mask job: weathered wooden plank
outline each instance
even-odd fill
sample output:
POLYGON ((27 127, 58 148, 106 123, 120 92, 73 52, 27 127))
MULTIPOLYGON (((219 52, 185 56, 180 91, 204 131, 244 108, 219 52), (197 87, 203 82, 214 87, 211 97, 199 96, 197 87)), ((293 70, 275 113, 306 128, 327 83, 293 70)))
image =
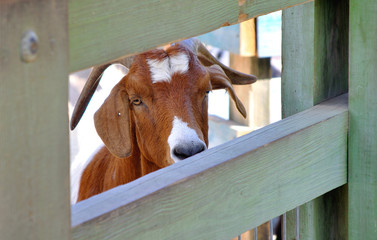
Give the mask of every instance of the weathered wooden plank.
MULTIPOLYGON (((284 11, 283 50, 283 98, 283 116, 288 116, 318 103, 326 99, 340 94, 347 91, 348 83, 348 1, 324 1, 320 0, 290 9, 284 11)), ((345 188, 341 188, 300 207, 299 211, 300 221, 299 229, 301 239, 345 239, 346 233, 346 215, 345 217, 347 194, 345 188)), ((295 221, 288 218, 295 217, 295 213, 287 214, 288 223, 295 223, 287 226, 288 239, 296 236, 296 230, 295 221)))
POLYGON ((282 114, 283 118, 290 116, 313 106, 313 86, 314 66, 313 62, 314 56, 314 2, 312 2, 284 10, 282 14, 282 61, 283 65, 282 78, 282 114))
MULTIPOLYGON (((313 92, 314 60, 314 2, 312 2, 284 10, 282 16, 282 59, 283 63, 282 82, 282 114, 283 118, 290 116, 309 108, 314 105, 313 100, 314 90, 313 92)), ((313 235, 314 227, 312 214, 314 201, 312 201, 300 207, 287 212, 286 217, 286 239, 296 239, 297 233, 297 220, 299 224, 299 231, 303 239, 314 239, 313 235), (296 211, 299 211, 299 219, 296 219, 296 211)))
POLYGON ((350 0, 350 90, 349 88, 350 97, 349 101, 350 105, 349 148, 349 208, 348 206, 349 220, 348 224, 350 240, 359 239, 376 239, 377 227, 377 150, 377 83, 376 79, 377 73, 377 27, 375 23, 377 22, 377 1, 356 0, 350 0))
MULTIPOLYGON (((284 10, 282 14, 282 61, 283 65, 282 78, 282 114, 283 118, 290 116, 313 106, 313 97, 314 93, 313 88, 314 66, 314 2, 312 2, 284 10)), ((315 239, 313 233, 314 229, 313 218, 313 207, 314 201, 312 201, 299 208, 299 219, 296 219, 296 208, 286 213, 286 239, 296 239, 297 233, 297 220, 299 223, 299 232, 302 239, 315 239)))
POLYGON ((283 63, 284 67, 282 84, 283 116, 289 116, 312 106, 328 98, 347 92, 348 86, 348 81, 344 81, 348 78, 348 20, 346 19, 348 15, 348 5, 346 1, 340 0, 335 1, 316 1, 315 8, 313 2, 287 9, 283 11, 283 63))
POLYGON ((228 239, 292 208, 346 183, 347 179, 347 129, 348 123, 347 96, 343 95, 276 123, 234 140, 222 146, 211 149, 186 160, 143 177, 129 184, 124 185, 76 204, 72 209, 73 239, 134 239, 176 239, 177 235, 181 239, 228 239))
POLYGON ((69 167, 68 126, 67 106, 68 96, 68 52, 67 1, 36 1, 16 0, 14 1, 0 1, 0 238, 5 240, 22 239, 70 239, 69 167), (30 59, 28 63, 22 61, 20 52, 22 35, 28 30, 32 30, 36 35, 28 41, 31 53, 35 52, 37 57, 33 60, 23 55, 25 59, 30 59))
POLYGON ((71 72, 118 58, 125 55, 132 54, 150 49, 162 44, 202 34, 224 26, 237 23, 264 14, 306 2, 311 0, 266 0, 260 1, 242 0, 236 1, 220 0, 200 1, 171 0, 161 1, 152 0, 144 1, 122 0, 104 1, 82 0, 69 0, 69 25, 70 47, 70 68, 71 72))

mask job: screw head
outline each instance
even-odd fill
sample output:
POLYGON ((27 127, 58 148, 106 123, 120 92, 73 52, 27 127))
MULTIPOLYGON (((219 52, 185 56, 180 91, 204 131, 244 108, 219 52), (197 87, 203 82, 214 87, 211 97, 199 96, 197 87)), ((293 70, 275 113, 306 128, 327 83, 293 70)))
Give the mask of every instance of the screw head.
POLYGON ((35 61, 37 57, 38 46, 39 44, 38 40, 38 36, 31 30, 29 30, 23 33, 21 41, 20 46, 20 48, 21 60, 27 63, 35 61))

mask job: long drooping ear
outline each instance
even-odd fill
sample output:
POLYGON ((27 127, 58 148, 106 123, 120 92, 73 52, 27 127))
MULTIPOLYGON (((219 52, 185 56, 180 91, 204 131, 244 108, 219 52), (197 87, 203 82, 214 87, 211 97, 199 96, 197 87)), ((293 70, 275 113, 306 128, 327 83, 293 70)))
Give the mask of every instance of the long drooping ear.
POLYGON ((238 110, 242 115, 245 119, 247 115, 245 108, 242 103, 236 95, 230 80, 223 70, 219 65, 214 64, 214 65, 207 67, 207 69, 210 75, 210 79, 212 87, 212 89, 216 90, 217 89, 227 89, 228 92, 230 96, 234 102, 238 110))
POLYGON ((108 97, 99 109, 94 116, 94 121, 97 132, 104 143, 110 152, 121 159, 130 155, 132 151, 132 142, 130 121, 129 114, 129 104, 128 95, 125 88, 125 78, 123 78, 112 90, 108 97))
POLYGON ((110 65, 115 64, 120 64, 126 67, 128 72, 128 70, 132 64, 134 57, 131 56, 116 60, 112 62, 96 66, 92 70, 84 87, 79 97, 72 114, 71 123, 71 130, 75 129, 86 109, 98 85, 103 73, 110 65))

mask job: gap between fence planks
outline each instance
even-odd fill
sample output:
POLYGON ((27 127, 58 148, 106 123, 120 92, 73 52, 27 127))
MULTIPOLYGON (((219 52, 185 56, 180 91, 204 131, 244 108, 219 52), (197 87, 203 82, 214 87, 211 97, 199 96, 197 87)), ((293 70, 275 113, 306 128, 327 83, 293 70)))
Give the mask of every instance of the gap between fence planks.
POLYGON ((107 1, 79 0, 69 0, 69 19, 70 71, 72 72, 115 59, 127 55, 133 54, 151 49, 163 44, 206 33, 222 27, 237 23, 261 15, 311 1, 309 0, 265 0, 261 1, 239 0, 209 0, 205 1, 197 0, 192 1, 178 0, 155 1, 113 0, 110 5, 107 1))
POLYGON ((137 180, 81 202, 72 207, 72 223, 73 239, 130 239, 136 237, 140 239, 174 239, 178 236, 182 239, 229 239, 234 236, 346 183, 347 179, 347 142, 348 116, 347 95, 342 95, 293 116, 217 147, 204 152, 189 159, 148 175, 137 180))

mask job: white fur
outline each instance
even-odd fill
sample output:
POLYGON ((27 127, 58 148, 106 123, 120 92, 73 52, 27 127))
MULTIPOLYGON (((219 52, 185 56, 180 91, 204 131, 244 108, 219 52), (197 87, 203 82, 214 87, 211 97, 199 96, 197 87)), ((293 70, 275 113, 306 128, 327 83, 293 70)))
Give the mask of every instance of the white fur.
POLYGON ((173 154, 173 150, 175 146, 182 144, 190 144, 193 142, 199 142, 205 146, 205 144, 198 136, 195 130, 189 127, 187 123, 182 121, 182 120, 175 116, 173 122, 173 126, 170 134, 168 138, 168 142, 170 149, 170 153, 171 157, 174 161, 175 162, 179 162, 180 160, 173 154))
POLYGON ((164 82, 170 82, 173 74, 176 73, 185 73, 188 71, 189 65, 189 60, 188 56, 184 53, 181 53, 168 57, 162 60, 150 59, 147 60, 150 70, 152 81, 153 83, 164 82))
POLYGON ((189 60, 188 56, 184 53, 180 53, 176 55, 175 55, 170 58, 171 74, 172 75, 175 73, 185 73, 188 71, 189 65, 189 60))
POLYGON ((153 83, 162 82, 170 82, 171 79, 170 68, 169 58, 166 58, 162 60, 150 59, 147 60, 149 65, 152 81, 153 83))
POLYGON ((90 157, 84 155, 86 154, 84 153, 79 154, 71 164, 70 172, 71 178, 71 204, 75 204, 77 201, 80 183, 81 178, 82 174, 85 169, 89 164, 94 157, 98 152, 104 145, 102 144, 97 147, 97 149, 90 154, 90 157), (80 160, 84 159, 84 161, 80 160))

